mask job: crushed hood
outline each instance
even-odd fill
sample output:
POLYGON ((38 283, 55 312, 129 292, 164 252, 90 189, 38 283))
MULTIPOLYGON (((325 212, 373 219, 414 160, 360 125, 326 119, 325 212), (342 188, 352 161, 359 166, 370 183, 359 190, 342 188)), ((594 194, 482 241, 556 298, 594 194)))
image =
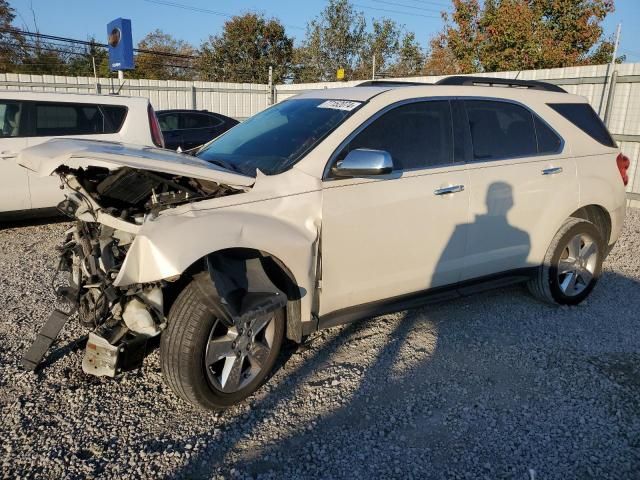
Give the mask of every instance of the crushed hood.
POLYGON ((103 141, 59 138, 22 150, 17 157, 17 163, 41 176, 52 175, 61 164, 71 168, 99 166, 113 170, 126 166, 133 168, 214 181, 218 183, 231 186, 246 187, 255 184, 255 178, 226 170, 213 164, 192 156, 158 148, 103 141))

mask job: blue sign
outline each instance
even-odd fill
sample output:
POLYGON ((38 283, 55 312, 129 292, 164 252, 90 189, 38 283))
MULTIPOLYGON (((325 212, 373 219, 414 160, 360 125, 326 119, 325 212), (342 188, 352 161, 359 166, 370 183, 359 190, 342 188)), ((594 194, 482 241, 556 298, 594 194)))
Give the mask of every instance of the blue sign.
POLYGON ((133 42, 132 39, 131 20, 121 18, 117 18, 107 25, 109 59, 110 71, 125 70, 129 70, 134 69, 133 42))

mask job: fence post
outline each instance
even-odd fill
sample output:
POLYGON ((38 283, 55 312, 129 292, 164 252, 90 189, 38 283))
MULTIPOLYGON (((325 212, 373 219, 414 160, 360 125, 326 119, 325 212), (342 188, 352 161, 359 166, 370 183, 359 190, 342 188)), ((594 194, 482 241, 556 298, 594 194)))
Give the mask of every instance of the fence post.
POLYGON ((101 94, 101 85, 98 80, 97 82, 96 80, 95 87, 95 93, 97 94, 101 94))
POLYGON ((192 84, 190 87, 191 96, 192 104, 192 108, 193 110, 197 110, 197 100, 196 89, 195 85, 192 84))

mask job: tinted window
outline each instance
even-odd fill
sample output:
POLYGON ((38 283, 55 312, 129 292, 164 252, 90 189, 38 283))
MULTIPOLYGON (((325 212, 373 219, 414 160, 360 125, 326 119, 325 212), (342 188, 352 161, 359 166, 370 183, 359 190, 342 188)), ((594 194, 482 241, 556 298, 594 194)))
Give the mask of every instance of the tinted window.
POLYGON ((487 160, 535 155, 538 153, 532 115, 530 111, 520 106, 511 103, 490 101, 470 100, 465 102, 473 145, 474 160, 487 160))
POLYGON ((120 129, 126 115, 126 107, 116 106, 101 106, 89 104, 54 103, 35 103, 35 135, 40 136, 55 136, 115 133, 120 129), (107 119, 102 111, 106 112, 107 119))
POLYGON ((0 101, 0 126, 2 130, 0 133, 0 137, 18 137, 22 135, 20 123, 23 115, 23 104, 18 102, 6 101, 0 101))
POLYGON ((191 114, 187 113, 181 115, 182 119, 182 128, 186 129, 205 128, 211 126, 211 122, 209 116, 200 114, 191 114))
POLYGON ((395 169, 413 169, 453 163, 453 146, 451 116, 449 101, 412 102, 389 111, 374 121, 355 137, 341 153, 340 158, 344 158, 349 151, 360 148, 383 150, 389 152, 393 159, 395 169))
POLYGON ((105 129, 104 133, 117 133, 122 127, 126 117, 128 109, 124 106, 108 105, 102 105, 101 107, 105 115, 109 121, 105 123, 105 129))
POLYGON ((361 102, 341 100, 313 99, 297 99, 284 101, 261 112, 236 126, 198 152, 197 156, 204 160, 224 165, 228 168, 249 175, 256 175, 256 169, 267 175, 278 174, 290 168, 347 118, 360 107, 361 102))
POLYGON ((179 129, 178 122, 178 114, 162 114, 157 116, 160 125, 161 131, 170 131, 179 129))
POLYGON ((616 147, 616 144, 605 126, 591 106, 585 103, 567 103, 565 104, 547 104, 552 108, 576 126, 601 144, 611 147, 616 147))
POLYGON ((534 120, 539 154, 547 154, 559 152, 561 145, 561 140, 555 132, 538 117, 534 115, 534 120))

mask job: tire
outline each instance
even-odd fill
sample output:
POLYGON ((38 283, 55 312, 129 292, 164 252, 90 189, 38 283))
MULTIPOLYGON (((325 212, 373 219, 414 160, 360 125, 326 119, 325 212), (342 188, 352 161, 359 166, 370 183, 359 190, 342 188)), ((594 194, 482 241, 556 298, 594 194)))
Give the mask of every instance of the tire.
MULTIPOLYGON (((265 333, 265 346, 267 332, 271 340, 268 355, 262 350, 259 370, 254 366, 251 352, 259 342, 258 337, 254 341, 246 340, 253 331, 237 328, 234 334, 243 333, 235 337, 237 345, 243 340, 250 345, 236 346, 235 349, 246 348, 246 356, 222 357, 217 363, 210 366, 204 365, 208 359, 209 347, 214 341, 217 348, 227 341, 234 326, 223 337, 217 337, 218 331, 227 327, 209 311, 207 307, 201 302, 198 288, 192 280, 178 296, 169 313, 167 329, 162 333, 160 349, 162 372, 166 382, 175 393, 190 404, 209 410, 218 410, 227 408, 244 400, 260 386, 272 369, 282 345, 285 327, 284 308, 271 313, 269 322, 263 329, 265 333), (237 377, 233 372, 242 371, 244 363, 249 363, 241 377, 236 390, 223 383, 224 367, 234 361, 240 362, 240 368, 234 362, 227 376, 227 384, 237 377), (223 372, 218 376, 214 368, 220 368, 219 363, 223 372)), ((254 320, 263 322, 266 316, 254 320)), ((215 348, 211 348, 211 355, 215 355, 215 348)), ((255 336, 260 335, 261 330, 255 336)))
POLYGON ((602 234, 593 223, 582 219, 574 218, 568 218, 553 238, 544 258, 543 265, 539 267, 537 273, 528 283, 529 291, 537 298, 543 302, 560 305, 576 305, 583 301, 594 288, 601 273, 602 262, 606 254, 606 245, 602 238, 602 234), (595 248, 595 253, 586 257, 591 248, 595 248), (573 281, 574 288, 571 287, 573 281))

